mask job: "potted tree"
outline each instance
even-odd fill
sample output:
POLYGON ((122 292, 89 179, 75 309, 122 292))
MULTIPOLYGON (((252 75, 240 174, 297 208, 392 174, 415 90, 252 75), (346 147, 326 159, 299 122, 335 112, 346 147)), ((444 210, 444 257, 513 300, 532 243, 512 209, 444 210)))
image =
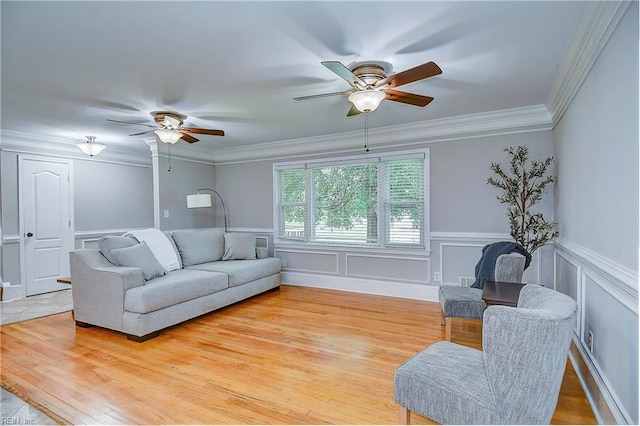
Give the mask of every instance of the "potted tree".
POLYGON ((508 205, 506 213, 509 221, 511 237, 531 254, 546 243, 554 239, 558 236, 555 223, 546 221, 541 212, 533 212, 532 208, 540 201, 547 185, 556 181, 555 176, 547 174, 547 170, 554 161, 553 156, 542 160, 529 161, 529 150, 527 146, 519 146, 515 148, 511 147, 504 150, 510 156, 510 167, 506 172, 499 163, 491 163, 491 169, 496 175, 488 178, 487 183, 502 190, 503 194, 496 196, 500 202, 508 205))

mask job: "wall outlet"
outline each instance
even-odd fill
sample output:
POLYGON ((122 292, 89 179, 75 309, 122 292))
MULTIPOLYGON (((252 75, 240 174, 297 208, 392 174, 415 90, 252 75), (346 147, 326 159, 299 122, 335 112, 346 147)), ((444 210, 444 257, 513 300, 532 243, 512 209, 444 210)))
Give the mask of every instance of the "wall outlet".
POLYGON ((286 259, 281 259, 281 266, 282 268, 286 268, 286 263, 287 265, 286 259))
POLYGON ((169 210, 164 210, 164 218, 166 219, 170 217, 170 213, 169 210))
POLYGON ((441 273, 439 272, 434 272, 433 277, 434 282, 440 282, 441 280, 441 273))
POLYGON ((589 351, 593 353, 593 347, 594 339, 593 332, 590 330, 588 330, 587 337, 587 344, 589 351))

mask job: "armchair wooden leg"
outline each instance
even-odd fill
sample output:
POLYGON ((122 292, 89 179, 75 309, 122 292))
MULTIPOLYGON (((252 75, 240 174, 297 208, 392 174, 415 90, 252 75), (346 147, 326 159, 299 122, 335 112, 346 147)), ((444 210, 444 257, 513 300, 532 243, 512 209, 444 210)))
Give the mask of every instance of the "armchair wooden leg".
POLYGON ((445 317, 444 312, 441 308, 441 325, 444 326, 445 324, 445 317))
POLYGON ((399 424, 408 425, 410 424, 410 420, 411 414, 410 410, 406 407, 400 406, 400 409, 399 424))
POLYGON ((451 321, 452 321, 451 317, 447 317, 449 318, 445 318, 445 337, 446 341, 451 341, 451 321))

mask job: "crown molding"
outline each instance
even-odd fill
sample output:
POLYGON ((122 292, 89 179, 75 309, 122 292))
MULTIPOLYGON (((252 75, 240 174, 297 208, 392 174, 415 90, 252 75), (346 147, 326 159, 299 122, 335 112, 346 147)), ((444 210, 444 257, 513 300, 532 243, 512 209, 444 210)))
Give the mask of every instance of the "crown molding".
POLYGON ((601 52, 620 22, 632 1, 599 1, 597 2, 585 2, 585 7, 582 17, 571 38, 567 51, 558 71, 556 79, 545 104, 553 119, 553 126, 557 125, 587 77, 601 52))
POLYGON ((96 162, 120 164, 149 167, 151 167, 151 156, 115 149, 109 145, 99 156, 91 157, 87 156, 78 149, 75 142, 70 142, 69 139, 43 136, 29 133, 5 130, 0 130, 0 151, 41 155, 45 155, 53 157, 61 157, 96 162))
MULTIPOLYGON (((533 106, 450 117, 420 122, 369 129, 369 148, 374 149, 408 147, 415 145, 486 136, 549 130, 553 129, 551 115, 543 104, 533 106)), ((157 142, 155 137, 143 138, 150 150, 150 155, 145 156, 112 150, 111 157, 117 158, 120 163, 128 159, 129 163, 142 162, 146 165, 151 165, 151 157, 170 157, 176 160, 189 161, 216 165, 292 158, 315 155, 360 152, 362 148, 363 130, 349 132, 212 150, 192 144, 178 144, 170 146, 157 142)), ((10 131, 3 131, 2 149, 23 152, 51 153, 67 157, 87 159, 74 144, 70 145, 68 140, 52 138, 44 139, 40 136, 10 131), (9 142, 5 143, 5 134, 9 142)), ((107 161, 109 157, 106 150, 98 157, 94 157, 91 161, 107 161)))
MULTIPOLYGON (((544 105, 533 106, 466 115, 372 129, 369 129, 368 139, 370 148, 392 148, 468 138, 537 131, 552 130, 551 116, 544 105)), ((349 132, 265 143, 261 144, 220 149, 208 154, 208 158, 216 164, 223 164, 267 160, 293 158, 303 155, 316 155, 330 153, 341 153, 358 152, 362 150, 363 130, 349 132)))

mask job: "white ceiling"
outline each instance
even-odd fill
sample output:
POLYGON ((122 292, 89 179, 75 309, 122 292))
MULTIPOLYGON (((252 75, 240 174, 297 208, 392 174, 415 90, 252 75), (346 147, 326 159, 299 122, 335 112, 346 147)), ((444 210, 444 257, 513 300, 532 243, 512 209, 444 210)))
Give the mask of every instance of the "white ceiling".
POLYGON ((114 149, 149 152, 141 137, 127 136, 145 128, 106 122, 106 118, 152 124, 151 111, 172 110, 188 115, 186 125, 225 130, 226 137, 199 136, 198 148, 212 150, 361 130, 364 125, 363 115, 346 118, 350 105, 344 96, 293 102, 294 97, 346 90, 350 86, 319 62, 335 59, 348 66, 366 59, 391 63, 393 74, 433 60, 444 70, 442 75, 403 86, 399 89, 436 98, 425 109, 386 100, 369 119, 370 129, 543 104, 548 97, 571 36, 582 15, 585 3, 580 1, 414 1, 410 2, 388 1, 353 2, 319 1, 279 2, 210 1, 16 2, 1 2, 1 127, 3 131, 20 132, 48 139, 82 143, 89 134, 114 149))

